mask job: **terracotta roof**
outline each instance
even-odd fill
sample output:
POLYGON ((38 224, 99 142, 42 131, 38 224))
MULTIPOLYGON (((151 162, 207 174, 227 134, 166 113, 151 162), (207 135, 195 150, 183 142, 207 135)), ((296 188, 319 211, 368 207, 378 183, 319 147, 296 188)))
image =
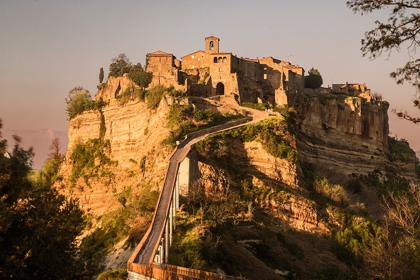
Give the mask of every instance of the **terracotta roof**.
POLYGON ((200 50, 193 52, 189 54, 182 56, 181 58, 192 55, 196 53, 203 52, 201 53, 206 53, 204 51, 200 50))
POLYGON ((229 52, 220 52, 218 53, 210 53, 210 55, 220 55, 218 54, 222 55, 229 54, 233 54, 231 52, 227 53, 229 52))
POLYGON ((171 56, 173 55, 159 50, 151 53, 148 53, 148 55, 171 55, 171 56))
POLYGON ((210 36, 205 38, 206 39, 213 38, 214 39, 221 40, 217 37, 213 36, 210 36))

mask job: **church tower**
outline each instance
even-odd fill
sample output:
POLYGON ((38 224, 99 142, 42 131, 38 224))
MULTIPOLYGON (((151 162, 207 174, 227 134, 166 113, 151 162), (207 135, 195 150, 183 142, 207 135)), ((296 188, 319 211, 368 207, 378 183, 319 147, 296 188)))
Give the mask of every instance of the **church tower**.
POLYGON ((206 47, 205 52, 208 53, 219 53, 219 43, 220 39, 216 37, 212 36, 205 38, 206 43, 206 47))

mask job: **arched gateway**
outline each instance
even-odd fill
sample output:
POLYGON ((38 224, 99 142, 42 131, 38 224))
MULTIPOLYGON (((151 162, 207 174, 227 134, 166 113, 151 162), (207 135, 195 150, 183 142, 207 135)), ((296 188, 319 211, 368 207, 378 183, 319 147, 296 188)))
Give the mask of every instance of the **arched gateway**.
POLYGON ((219 95, 224 95, 224 84, 221 82, 219 82, 216 87, 216 94, 219 95))

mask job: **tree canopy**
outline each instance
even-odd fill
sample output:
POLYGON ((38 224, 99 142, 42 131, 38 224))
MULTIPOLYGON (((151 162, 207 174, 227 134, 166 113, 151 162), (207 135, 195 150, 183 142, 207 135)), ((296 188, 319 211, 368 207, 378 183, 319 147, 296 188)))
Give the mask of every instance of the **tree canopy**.
POLYGON ((33 149, 25 150, 19 146, 20 142, 19 137, 15 137, 16 143, 12 153, 6 156, 7 141, 1 138, 0 134, 0 252, 0 279, 83 279, 84 264, 79 262, 75 257, 77 249, 76 237, 80 234, 84 226, 84 219, 83 212, 79 208, 77 201, 71 199, 67 200, 43 180, 31 181, 28 176, 31 171, 33 149))
POLYGON ((91 106, 92 100, 91 96, 88 90, 87 90, 82 87, 78 86, 69 91, 68 96, 65 100, 67 105, 66 111, 70 119, 83 112, 88 109, 89 106, 91 106))
POLYGON ((311 68, 308 72, 308 74, 305 78, 304 83, 305 81, 305 88, 310 88, 314 89, 318 88, 323 84, 323 80, 321 75, 319 71, 317 69, 311 68))
POLYGON ((99 79, 99 83, 102 83, 104 79, 104 72, 103 68, 100 68, 99 79))
MULTIPOLYGON (((387 22, 375 21, 376 27, 369 31, 365 32, 365 38, 360 41, 362 45, 361 49, 363 56, 369 56, 372 60, 378 57, 384 52, 390 55, 393 50, 399 51, 402 46, 406 46, 409 54, 409 59, 405 65, 390 74, 392 78, 396 79, 397 84, 402 84, 405 82, 412 84, 419 93, 420 89, 420 59, 415 58, 416 50, 420 43, 419 39, 420 25, 420 15, 418 12, 420 9, 420 0, 352 0, 347 2, 347 6, 355 12, 362 15, 383 9, 390 9, 391 12, 387 22)), ((420 118, 410 116, 407 112, 393 110, 400 117, 416 123, 420 123, 420 118)), ((418 97, 413 99, 414 107, 420 110, 420 98, 418 97)))
POLYGON ((119 77, 124 75, 125 73, 129 73, 130 69, 131 69, 132 65, 129 59, 126 55, 125 53, 122 53, 115 57, 110 61, 112 62, 109 67, 109 76, 115 77, 119 77))
POLYGON ((143 72, 133 72, 129 73, 129 77, 133 82, 139 86, 144 89, 144 88, 148 87, 151 82, 153 77, 153 73, 149 72, 145 72, 141 71, 143 72))

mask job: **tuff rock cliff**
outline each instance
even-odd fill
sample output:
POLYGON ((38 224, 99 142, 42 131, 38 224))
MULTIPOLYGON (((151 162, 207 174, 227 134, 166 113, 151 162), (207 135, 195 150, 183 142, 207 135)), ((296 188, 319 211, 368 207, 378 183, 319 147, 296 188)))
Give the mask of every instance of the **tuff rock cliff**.
MULTIPOLYGON (((344 265, 332 252, 331 244, 318 238, 320 234, 331 235, 331 223, 340 226, 331 210, 317 204, 312 188, 323 195, 324 188, 336 188, 319 180, 308 184, 308 171, 302 169, 309 167, 332 182, 345 184, 359 176, 368 175, 375 171, 382 171, 382 178, 392 168, 401 170, 401 175, 412 181, 416 181, 414 153, 408 153, 404 160, 389 161, 391 151, 388 141, 388 102, 368 101, 356 96, 347 97, 316 94, 294 94, 288 97, 289 111, 296 111, 293 126, 278 113, 271 120, 276 130, 260 134, 254 139, 244 140, 232 135, 217 144, 224 154, 222 158, 214 157, 214 149, 198 151, 199 184, 203 186, 207 194, 230 194, 229 188, 237 188, 244 184, 251 184, 257 199, 248 201, 248 213, 239 213, 241 218, 252 220, 255 208, 269 216, 277 228, 273 234, 284 234, 274 246, 283 257, 295 254, 282 269, 274 272, 262 263, 258 268, 270 275, 270 279, 282 279, 286 270, 301 271, 305 277, 311 277, 311 270, 323 269, 325 265, 331 263, 345 270, 344 265), (297 158, 273 154, 273 149, 279 149, 276 144, 266 142, 273 137, 280 141, 284 150, 286 146, 297 153, 297 158), (292 249, 296 241, 304 254, 316 256, 316 261, 307 266, 307 261, 292 249), (303 232, 316 234, 310 237, 302 236, 303 232), (294 241, 288 244, 285 239, 294 241), (300 241, 295 236, 303 237, 300 241)), ((69 142, 64 163, 60 166, 60 174, 63 179, 55 184, 63 194, 78 198, 83 208, 96 217, 126 206, 120 199, 122 193, 130 191, 130 195, 147 191, 158 190, 162 183, 172 148, 161 143, 172 133, 167 123, 172 104, 189 104, 198 109, 206 109, 224 113, 244 111, 259 118, 267 113, 242 107, 230 96, 209 98, 185 97, 177 100, 169 95, 164 96, 156 108, 150 109, 145 102, 133 97, 123 104, 118 97, 134 86, 128 76, 116 78, 110 77, 95 96, 95 100, 102 100, 107 104, 99 110, 86 111, 69 121, 69 142), (100 139, 101 146, 93 165, 74 176, 77 165, 72 155, 78 146, 91 143, 92 139, 100 139)), ((244 254, 248 254, 243 249, 265 245, 259 226, 262 221, 256 222, 237 232, 237 243, 231 245, 244 254), (241 236, 241 230, 250 233, 241 236)), ((352 195, 345 199, 342 194, 329 198, 334 204, 358 207, 364 202, 368 211, 374 212, 379 204, 368 190, 364 190, 358 195, 352 195), (369 200, 376 202, 369 205, 369 200)), ((230 255, 228 239, 220 248, 225 254, 230 255)), ((139 233, 147 229, 148 221, 140 223, 139 233)), ((124 260, 116 266, 108 266, 114 268, 124 268, 124 260)), ((257 133, 258 127, 246 133, 257 133)))

